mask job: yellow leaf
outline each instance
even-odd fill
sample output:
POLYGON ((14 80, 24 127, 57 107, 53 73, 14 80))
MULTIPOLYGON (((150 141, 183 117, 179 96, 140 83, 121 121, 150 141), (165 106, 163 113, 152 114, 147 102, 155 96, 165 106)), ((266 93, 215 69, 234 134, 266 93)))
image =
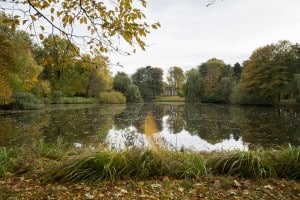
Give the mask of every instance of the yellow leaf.
POLYGON ((43 34, 39 34, 39 39, 42 40, 44 39, 44 35, 43 34))

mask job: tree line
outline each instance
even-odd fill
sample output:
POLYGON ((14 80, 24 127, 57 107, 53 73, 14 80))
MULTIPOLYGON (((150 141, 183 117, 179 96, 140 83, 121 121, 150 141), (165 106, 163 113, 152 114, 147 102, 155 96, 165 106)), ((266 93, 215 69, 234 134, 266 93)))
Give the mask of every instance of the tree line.
POLYGON ((300 99, 300 46, 287 41, 281 41, 258 48, 252 54, 242 65, 237 63, 233 66, 226 64, 222 59, 213 58, 186 72, 180 67, 176 66, 169 68, 166 83, 163 78, 164 71, 158 67, 147 66, 140 68, 131 76, 123 72, 119 72, 113 77, 109 68, 109 58, 100 54, 78 54, 80 48, 64 37, 51 34, 44 38, 41 45, 34 43, 27 32, 14 29, 6 16, 2 14, 0 18, 0 45, 1 49, 0 64, 0 107, 16 103, 21 99, 36 102, 40 99, 47 98, 74 97, 97 98, 101 97, 104 102, 108 102, 112 99, 120 99, 124 102, 139 102, 152 99, 163 94, 167 86, 171 86, 179 96, 185 97, 186 102, 232 103, 258 105, 273 105, 284 99, 295 99, 298 103, 300 99))
POLYGON ((187 77, 184 87, 184 94, 187 101, 193 102, 197 101, 206 102, 216 102, 233 103, 251 105, 275 105, 283 99, 290 99, 300 102, 300 46, 287 41, 280 41, 274 44, 270 44, 259 48, 254 51, 248 60, 244 61, 242 66, 237 62, 233 67, 227 65, 221 60, 215 58, 211 59, 186 73, 187 77))

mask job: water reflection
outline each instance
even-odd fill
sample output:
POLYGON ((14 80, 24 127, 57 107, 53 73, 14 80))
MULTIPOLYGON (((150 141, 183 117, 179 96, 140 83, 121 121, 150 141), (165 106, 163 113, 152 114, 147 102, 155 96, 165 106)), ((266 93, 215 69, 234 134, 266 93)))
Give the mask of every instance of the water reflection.
POLYGON ((180 150, 187 149, 210 151, 214 150, 253 149, 258 147, 271 148, 275 146, 290 143, 296 146, 300 146, 300 119, 299 108, 244 107, 224 105, 202 104, 130 104, 126 105, 54 105, 42 110, 25 112, 9 113, 0 112, 0 146, 6 146, 25 145, 41 139, 49 143, 57 141, 58 137, 63 138, 65 143, 79 147, 106 145, 113 149, 124 148, 130 148, 134 146, 157 148, 163 148, 180 150))

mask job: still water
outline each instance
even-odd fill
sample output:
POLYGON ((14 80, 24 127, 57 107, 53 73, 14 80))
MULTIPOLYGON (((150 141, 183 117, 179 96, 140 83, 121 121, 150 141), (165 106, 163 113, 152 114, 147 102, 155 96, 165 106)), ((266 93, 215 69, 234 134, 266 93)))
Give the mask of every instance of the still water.
POLYGON ((60 138, 68 145, 79 147, 93 147, 104 146, 111 149, 118 149, 129 148, 134 146, 156 148, 163 148, 181 150, 187 149, 205 151, 238 149, 245 150, 260 148, 272 148, 288 144, 300 146, 300 108, 250 107, 233 106, 220 104, 194 104, 154 103, 149 104, 109 105, 51 105, 41 110, 16 112, 0 112, 0 146, 14 146, 27 145, 40 140, 49 143, 55 142, 60 138))

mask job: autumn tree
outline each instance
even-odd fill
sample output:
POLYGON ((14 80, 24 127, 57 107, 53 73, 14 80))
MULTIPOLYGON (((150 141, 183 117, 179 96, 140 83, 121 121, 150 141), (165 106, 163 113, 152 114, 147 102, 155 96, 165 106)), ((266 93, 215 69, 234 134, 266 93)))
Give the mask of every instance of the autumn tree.
POLYGON ((289 80, 289 62, 292 58, 291 49, 291 43, 287 41, 281 41, 275 44, 272 44, 261 47, 255 50, 250 57, 244 64, 244 69, 242 73, 241 88, 245 94, 242 101, 247 104, 273 104, 280 101, 280 93, 284 90, 285 86, 289 80))
POLYGON ((185 78, 183 70, 179 67, 174 66, 176 67, 171 67, 168 72, 169 74, 167 78, 168 84, 174 87, 176 90, 179 96, 183 96, 183 86, 185 78))
POLYGON ((95 56, 97 57, 92 58, 91 62, 88 63, 88 69, 87 84, 87 88, 86 92, 88 97, 96 97, 98 96, 100 92, 109 91, 112 89, 113 80, 108 66, 108 62, 109 62, 107 57, 100 55, 95 56))
POLYGON ((75 69, 76 67, 75 63, 77 56, 77 52, 80 49, 74 45, 70 43, 65 39, 63 39, 56 35, 51 35, 43 41, 43 46, 41 55, 42 59, 40 59, 40 63, 44 68, 40 78, 50 81, 51 85, 53 91, 59 91, 63 92, 67 96, 72 96, 76 94, 76 88, 74 88, 74 83, 76 79, 76 75, 74 78, 75 69))
POLYGON ((1 51, 0 58, 0 92, 1 90, 0 97, 0 106, 3 105, 10 103, 11 101, 12 92, 13 92, 9 82, 9 76, 12 72, 14 70, 15 64, 13 46, 12 42, 1 32, 0 33, 0 47, 1 51))
POLYGON ((12 1, 0 0, 1 6, 5 13, 12 16, 11 20, 13 29, 20 24, 30 28, 33 35, 37 33, 42 41, 48 33, 63 35, 71 43, 77 42, 88 46, 92 53, 97 53, 111 51, 121 51, 118 42, 120 39, 133 47, 134 51, 137 45, 144 50, 146 46, 144 39, 150 32, 151 29, 155 29, 159 27, 159 23, 148 24, 145 19, 146 17, 142 10, 146 7, 146 0, 135 1, 129 0, 89 1, 91 0, 65 0, 61 1, 57 0, 26 0, 12 1), (76 26, 81 28, 75 28, 76 26))
POLYGON ((38 76, 41 70, 41 68, 37 65, 31 52, 31 41, 27 33, 20 31, 15 31, 10 27, 12 26, 7 19, 8 19, 5 15, 1 15, 0 20, 0 36, 1 40, 0 45, 1 45, 0 64, 0 72, 1 91, 0 104, 8 104, 12 101, 12 97, 14 93, 21 92, 31 92, 36 85, 38 81, 38 76))
POLYGON ((138 86, 139 89, 141 93, 143 99, 152 99, 161 94, 163 90, 163 70, 160 68, 154 68, 150 66, 148 66, 144 68, 140 68, 133 74, 132 78, 133 82, 134 85, 138 86))
POLYGON ((230 65, 225 65, 224 61, 214 58, 213 58, 204 63, 203 63, 198 67, 202 80, 203 90, 203 94, 200 99, 204 102, 228 102, 232 86, 232 71, 230 65))

